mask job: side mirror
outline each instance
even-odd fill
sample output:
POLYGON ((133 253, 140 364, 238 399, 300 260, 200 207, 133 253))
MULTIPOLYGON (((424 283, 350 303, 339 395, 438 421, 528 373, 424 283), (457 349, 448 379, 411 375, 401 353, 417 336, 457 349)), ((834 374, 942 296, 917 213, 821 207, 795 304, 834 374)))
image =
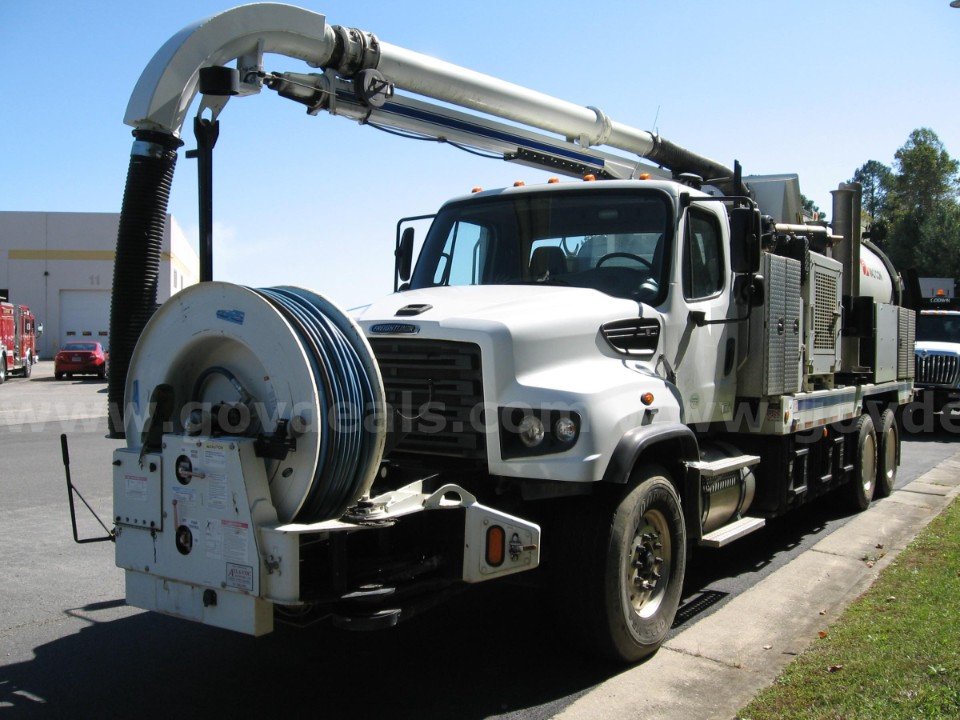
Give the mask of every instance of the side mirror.
POLYGON ((396 271, 401 282, 409 281, 411 274, 414 239, 414 227, 406 227, 403 232, 400 240, 395 251, 396 271))
POLYGON ((759 211, 753 208, 746 208, 741 207, 730 209, 729 214, 730 242, 730 258, 732 272, 739 274, 749 274, 758 272, 760 268, 761 250, 761 217, 759 211))

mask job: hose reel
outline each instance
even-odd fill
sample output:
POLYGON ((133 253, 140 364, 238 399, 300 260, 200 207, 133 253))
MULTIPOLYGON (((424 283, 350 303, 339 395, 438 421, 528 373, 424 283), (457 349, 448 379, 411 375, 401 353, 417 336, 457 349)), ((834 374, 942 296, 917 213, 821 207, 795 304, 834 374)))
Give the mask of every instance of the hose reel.
POLYGON ((149 403, 156 387, 167 386, 172 394, 174 410, 163 431, 189 435, 224 435, 253 437, 270 482, 270 495, 281 522, 314 522, 337 518, 369 490, 379 468, 385 441, 385 399, 382 380, 373 353, 358 326, 334 304, 309 290, 291 287, 252 289, 221 282, 208 282, 187 288, 166 302, 148 322, 132 356, 126 386, 124 422, 128 446, 135 447, 150 413, 149 403))

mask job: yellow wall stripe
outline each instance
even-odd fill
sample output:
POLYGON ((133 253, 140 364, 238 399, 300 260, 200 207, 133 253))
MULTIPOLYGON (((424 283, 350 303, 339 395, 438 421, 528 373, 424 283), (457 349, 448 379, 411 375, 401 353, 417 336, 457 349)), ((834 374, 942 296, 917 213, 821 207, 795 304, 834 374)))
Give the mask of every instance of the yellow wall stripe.
POLYGON ((98 250, 11 250, 7 251, 9 260, 80 260, 113 261, 115 256, 114 251, 98 250))

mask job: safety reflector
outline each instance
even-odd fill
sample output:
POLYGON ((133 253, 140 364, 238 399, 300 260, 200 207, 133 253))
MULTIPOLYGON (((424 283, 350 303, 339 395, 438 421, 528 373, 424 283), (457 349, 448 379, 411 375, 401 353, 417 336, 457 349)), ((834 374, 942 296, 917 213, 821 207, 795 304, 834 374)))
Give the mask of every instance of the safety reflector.
POLYGON ((502 526, 494 525, 487 530, 486 537, 486 548, 485 557, 487 564, 493 567, 498 567, 504 562, 505 556, 505 532, 502 526))

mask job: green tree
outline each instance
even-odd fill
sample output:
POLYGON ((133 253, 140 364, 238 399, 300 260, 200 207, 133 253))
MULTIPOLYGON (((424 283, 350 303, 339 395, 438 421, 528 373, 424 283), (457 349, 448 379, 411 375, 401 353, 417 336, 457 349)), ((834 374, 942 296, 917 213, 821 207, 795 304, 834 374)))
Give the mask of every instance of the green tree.
POLYGON ((955 222, 958 204, 957 199, 959 162, 951 157, 936 134, 930 128, 920 128, 913 131, 906 142, 895 154, 894 171, 880 215, 890 232, 884 245, 895 265, 902 269, 916 267, 921 274, 930 273, 942 277, 960 254, 960 229, 955 222))
POLYGON ((956 201, 960 163, 949 155, 937 135, 930 128, 920 128, 913 131, 904 145, 895 153, 895 165, 897 169, 893 184, 893 200, 899 213, 906 214, 917 210, 921 219, 927 217, 935 207, 946 201, 956 201))
POLYGON ((865 223, 873 229, 875 225, 886 221, 887 195, 893 183, 893 174, 890 167, 876 160, 869 160, 854 172, 852 179, 847 182, 859 182, 862 187, 862 207, 865 223))
POLYGON ((915 257, 917 271, 919 276, 960 278, 960 206, 955 202, 944 202, 934 209, 929 216, 925 218, 919 228, 915 257))

